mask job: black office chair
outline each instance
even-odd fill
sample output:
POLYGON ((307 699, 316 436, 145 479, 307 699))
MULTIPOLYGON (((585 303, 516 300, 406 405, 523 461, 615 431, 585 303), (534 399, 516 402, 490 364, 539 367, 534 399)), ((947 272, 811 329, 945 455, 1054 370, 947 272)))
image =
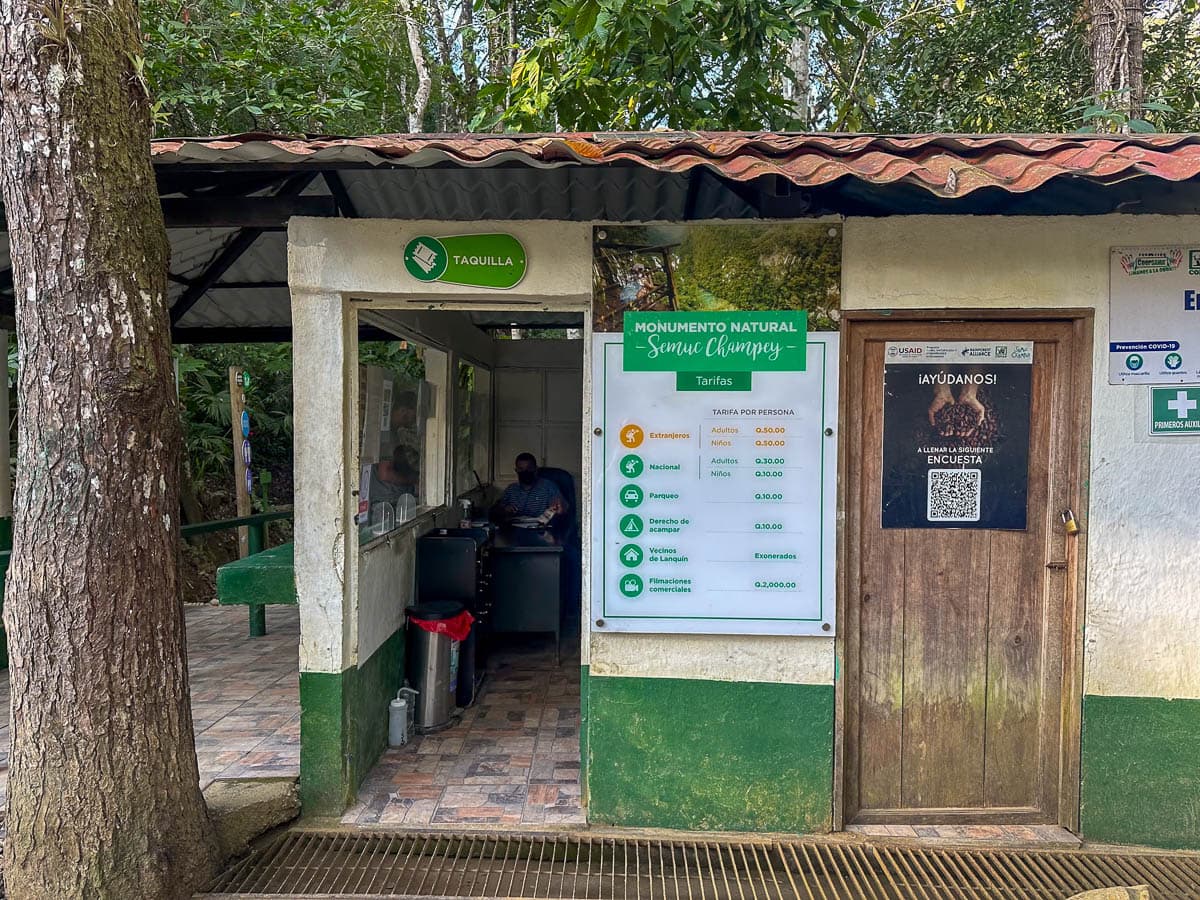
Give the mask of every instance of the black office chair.
POLYGON ((581 596, 581 561, 582 553, 575 482, 574 477, 564 469, 552 467, 539 468, 539 475, 553 482, 559 490, 567 506, 567 513, 557 518, 552 528, 563 543, 563 580, 564 622, 568 633, 578 625, 580 613, 579 607, 581 596))

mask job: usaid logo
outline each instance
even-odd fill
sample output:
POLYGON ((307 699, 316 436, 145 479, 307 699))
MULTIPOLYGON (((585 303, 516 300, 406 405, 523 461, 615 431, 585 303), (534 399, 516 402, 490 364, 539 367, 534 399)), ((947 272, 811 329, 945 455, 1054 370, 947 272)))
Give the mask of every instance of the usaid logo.
POLYGON ((888 356, 892 358, 915 356, 921 356, 924 352, 924 347, 918 346, 899 346, 893 345, 888 348, 888 356))

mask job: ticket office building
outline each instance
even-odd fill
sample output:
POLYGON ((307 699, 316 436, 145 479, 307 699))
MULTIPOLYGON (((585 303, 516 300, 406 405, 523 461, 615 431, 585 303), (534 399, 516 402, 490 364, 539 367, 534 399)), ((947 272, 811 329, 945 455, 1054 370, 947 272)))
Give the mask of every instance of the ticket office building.
MULTIPOLYGON (((1200 248, 1200 218, 1177 212, 1153 173, 1119 187, 1157 212, 1120 214, 1111 184, 1076 173, 1077 196, 1048 186, 1005 202, 919 200, 892 196, 889 216, 860 214, 871 187, 864 176, 847 211, 817 218, 839 257, 837 306, 817 328, 838 331, 830 364, 837 385, 819 434, 832 440, 830 605, 805 629, 690 628, 617 629, 604 618, 622 584, 597 574, 608 561, 601 480, 620 459, 603 449, 617 422, 604 419, 603 318, 599 246, 620 218, 494 220, 293 218, 286 239, 296 372, 296 575, 301 614, 302 794, 309 815, 340 814, 381 749, 374 735, 390 695, 404 625, 395 589, 411 578, 411 535, 431 522, 452 520, 461 480, 431 474, 421 515, 381 541, 362 545, 357 533, 359 328, 364 321, 423 338, 449 374, 459 359, 494 368, 497 350, 460 325, 460 316, 578 315, 578 417, 541 423, 578 451, 579 515, 582 531, 580 772, 588 823, 711 831, 826 832, 855 824, 1054 824, 1093 840, 1188 848, 1200 844, 1194 811, 1200 803, 1200 658, 1194 647, 1200 596, 1191 573, 1196 531, 1189 501, 1200 486, 1197 436, 1150 434, 1153 398, 1146 379, 1112 383, 1110 316, 1114 266, 1172 247, 1184 254, 1171 271, 1186 279, 1187 249, 1200 248), (1003 438, 1022 446, 1015 468, 1020 522, 978 527, 898 527, 887 522, 891 404, 901 403, 899 347, 1002 346, 1022 355, 1017 393, 949 391, 982 425, 1009 401, 1028 416, 972 443, 1003 438), (528 264, 520 283, 502 290, 413 277, 402 252, 416 237, 507 234, 521 242, 528 264)), ((454 389, 447 374, 427 442, 430 472, 452 472, 454 389)), ((507 465, 493 423, 488 463, 494 472, 507 465)), ((936 419, 937 385, 917 418, 936 419)), ((716 564, 723 548, 714 544, 697 566, 716 564)), ((629 268, 630 299, 645 273, 629 268)))

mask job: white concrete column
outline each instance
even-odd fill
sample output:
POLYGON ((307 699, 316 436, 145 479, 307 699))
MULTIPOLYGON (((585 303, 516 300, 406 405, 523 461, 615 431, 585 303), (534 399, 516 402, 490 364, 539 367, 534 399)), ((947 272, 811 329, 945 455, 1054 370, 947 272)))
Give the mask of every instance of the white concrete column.
POLYGON ((357 575, 357 532, 352 526, 358 473, 351 471, 347 461, 356 459, 357 406, 349 400, 355 395, 357 379, 357 319, 340 293, 293 287, 291 294, 293 335, 295 523, 295 574, 300 614, 300 671, 306 672, 339 673, 353 663, 354 615, 350 602, 357 575))

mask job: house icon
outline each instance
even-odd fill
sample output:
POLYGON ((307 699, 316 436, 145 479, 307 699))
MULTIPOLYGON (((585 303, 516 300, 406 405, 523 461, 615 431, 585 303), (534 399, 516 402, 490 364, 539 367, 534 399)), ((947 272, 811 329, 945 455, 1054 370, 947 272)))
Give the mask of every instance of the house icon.
POLYGON ((630 546, 624 552, 623 557, 626 562, 635 563, 640 559, 641 554, 636 547, 630 546))

